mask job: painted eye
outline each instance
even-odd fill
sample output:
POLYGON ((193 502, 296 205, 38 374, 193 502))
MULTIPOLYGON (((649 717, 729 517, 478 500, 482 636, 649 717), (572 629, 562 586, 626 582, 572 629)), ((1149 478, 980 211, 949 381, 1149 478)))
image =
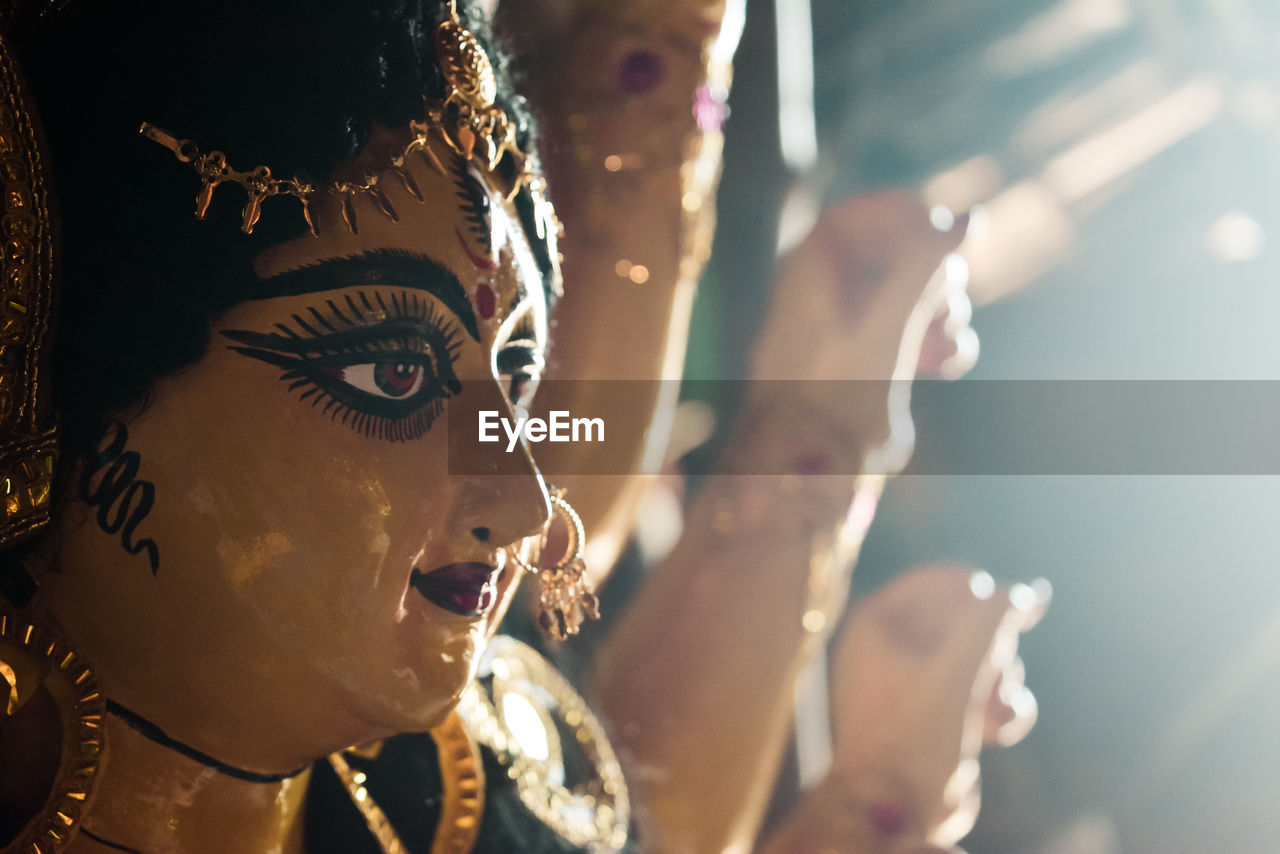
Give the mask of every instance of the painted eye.
POLYGON ((422 364, 406 361, 385 361, 355 364, 329 370, 330 375, 360 391, 375 397, 394 399, 411 397, 423 387, 427 377, 427 370, 422 364))
POLYGON ((281 380, 303 401, 320 413, 369 437, 399 442, 421 439, 444 409, 444 400, 463 391, 454 367, 461 341, 459 328, 412 292, 355 291, 345 298, 345 312, 329 301, 330 315, 310 308, 310 317, 292 316, 299 331, 278 322, 278 332, 263 333, 246 330, 222 330, 233 351, 282 369, 281 380), (312 323, 329 331, 320 335, 312 323))

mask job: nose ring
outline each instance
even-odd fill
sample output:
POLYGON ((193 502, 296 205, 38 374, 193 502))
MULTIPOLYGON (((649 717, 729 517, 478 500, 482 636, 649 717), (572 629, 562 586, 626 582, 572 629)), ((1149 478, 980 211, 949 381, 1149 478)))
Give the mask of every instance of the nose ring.
POLYGON ((520 552, 524 544, 508 547, 510 558, 520 569, 538 577, 540 606, 539 626, 548 638, 560 641, 578 633, 585 619, 599 619, 599 604, 586 571, 584 558, 585 532, 580 516, 564 498, 564 490, 549 487, 550 502, 554 517, 559 515, 565 522, 570 538, 564 554, 552 565, 543 565, 542 552, 551 523, 540 534, 531 560, 526 561, 520 552))

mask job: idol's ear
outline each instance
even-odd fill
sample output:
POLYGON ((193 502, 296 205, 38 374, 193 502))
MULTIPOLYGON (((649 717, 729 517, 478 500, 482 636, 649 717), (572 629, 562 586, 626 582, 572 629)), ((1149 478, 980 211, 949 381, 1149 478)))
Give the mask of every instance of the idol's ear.
MULTIPOLYGON (((49 355, 55 283, 55 230, 50 213, 50 186, 45 166, 48 161, 37 117, 13 48, 15 39, 39 23, 42 14, 29 10, 41 4, 6 2, 0 32, 0 239, 3 245, 0 251, 0 550, 8 548, 42 528, 49 519, 56 447, 56 427, 50 404, 49 355)), ((50 10, 62 3, 42 4, 50 10)))

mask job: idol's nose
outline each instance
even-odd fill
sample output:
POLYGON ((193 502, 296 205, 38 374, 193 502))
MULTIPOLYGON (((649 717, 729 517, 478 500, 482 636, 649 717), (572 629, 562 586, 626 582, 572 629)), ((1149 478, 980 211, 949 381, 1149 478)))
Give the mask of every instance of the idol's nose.
POLYGON ((455 518, 458 528, 468 530, 472 538, 481 543, 498 547, 514 544, 524 538, 543 532, 549 523, 551 508, 546 486, 526 447, 520 446, 510 452, 511 459, 504 459, 501 473, 463 474, 464 484, 459 494, 455 518))

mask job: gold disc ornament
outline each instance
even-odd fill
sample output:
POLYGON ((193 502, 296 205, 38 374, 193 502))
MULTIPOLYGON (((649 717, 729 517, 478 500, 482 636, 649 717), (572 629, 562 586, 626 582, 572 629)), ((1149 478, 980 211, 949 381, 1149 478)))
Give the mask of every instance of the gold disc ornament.
POLYGON ((599 853, 622 850, 627 841, 630 816, 629 794, 621 768, 602 726, 582 698, 553 666, 529 646, 507 636, 496 636, 491 643, 492 693, 474 682, 464 694, 459 710, 471 736, 491 748, 514 781, 523 804, 539 819, 569 842, 599 853), (582 765, 589 769, 571 780, 569 767, 582 765), (575 751, 582 762, 566 762, 568 751, 575 751))
MULTIPOLYGON (((0 854, 53 854, 63 849, 73 836, 80 821, 91 806, 93 790, 107 755, 104 727, 105 699, 98 688, 94 671, 63 641, 54 627, 20 620, 14 613, 0 610, 0 746, 7 736, 29 748, 33 731, 48 734, 56 728, 61 741, 57 763, 44 803, 11 840, 0 840, 0 854)), ((0 768, 0 776, 13 773, 12 769, 0 768)))

